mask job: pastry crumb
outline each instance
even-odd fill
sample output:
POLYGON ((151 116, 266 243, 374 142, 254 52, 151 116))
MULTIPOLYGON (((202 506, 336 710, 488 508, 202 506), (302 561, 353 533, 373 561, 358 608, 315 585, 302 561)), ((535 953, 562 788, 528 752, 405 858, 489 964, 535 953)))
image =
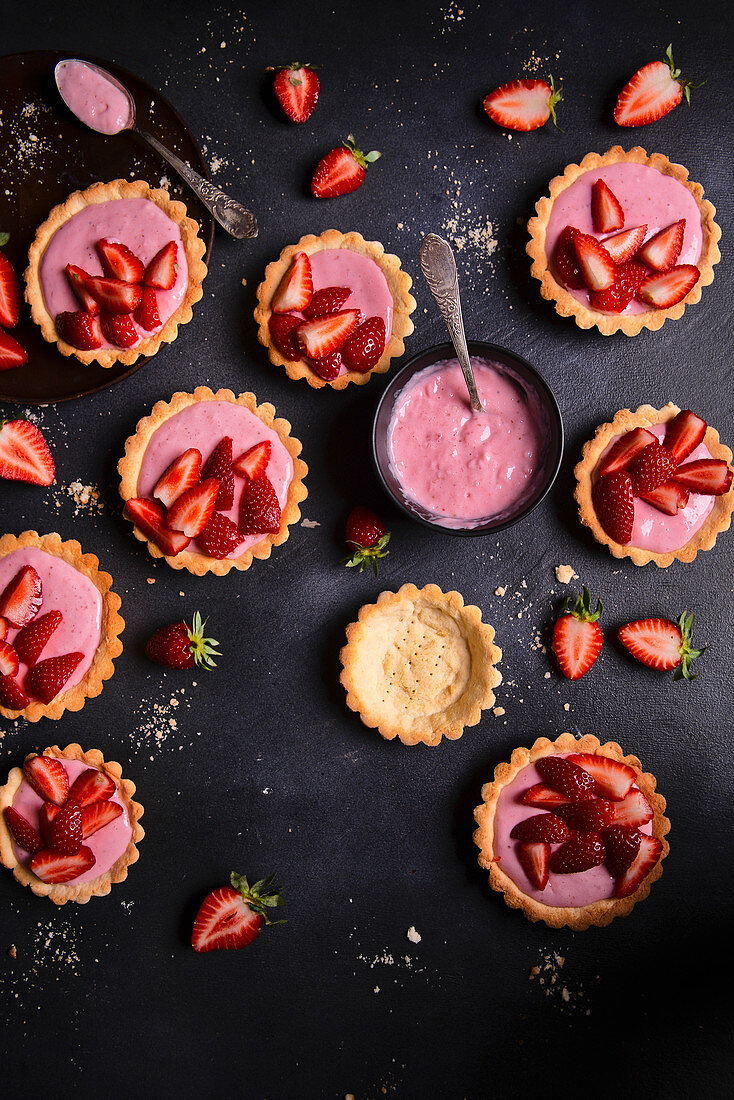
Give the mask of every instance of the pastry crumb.
POLYGON ((530 968, 529 977, 532 981, 540 972, 540 967, 536 965, 530 968))
POLYGON ((555 567, 555 575, 559 583, 566 584, 570 583, 571 580, 578 579, 578 575, 571 565, 559 565, 555 567))
POLYGON ((319 527, 320 523, 319 522, 307 519, 303 519, 301 525, 302 526, 309 529, 319 527))
POLYGON ((150 577, 148 578, 147 579, 147 583, 152 585, 153 584, 155 583, 155 578, 150 577))
POLYGON ((500 706, 493 708, 493 714, 498 717, 505 715, 505 709, 500 706))
POLYGON ((547 679, 551 678, 551 673, 548 671, 547 670, 544 674, 544 678, 547 679))
POLYGON ((8 950, 7 953, 10 958, 15 959, 17 956, 17 950, 15 945, 11 945, 8 950))
POLYGON ((568 703, 564 703, 563 707, 564 711, 567 711, 567 713, 570 709, 570 704, 568 703))
POLYGON ((494 595, 499 597, 503 597, 507 590, 507 586, 500 586, 495 589, 494 595))
POLYGON ((410 926, 408 929, 406 934, 409 941, 415 944, 420 943, 422 939, 421 935, 417 932, 414 926, 410 926))

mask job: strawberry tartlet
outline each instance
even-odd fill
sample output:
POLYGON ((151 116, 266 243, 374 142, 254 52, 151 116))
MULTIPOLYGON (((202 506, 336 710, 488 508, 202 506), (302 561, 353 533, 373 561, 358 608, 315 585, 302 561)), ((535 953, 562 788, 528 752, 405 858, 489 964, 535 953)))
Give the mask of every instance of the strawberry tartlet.
POLYGON ((657 331, 667 319, 680 319, 687 305, 699 302, 702 288, 714 280, 713 268, 720 258, 718 242, 722 233, 714 220, 715 207, 703 197, 702 185, 688 181, 688 171, 659 153, 649 155, 638 146, 627 152, 617 145, 602 156, 590 152, 579 165, 571 164, 550 183, 550 194, 536 204, 537 215, 529 220, 530 241, 526 250, 533 260, 531 274, 541 282, 541 296, 553 302, 560 316, 572 316, 580 328, 597 327, 604 336, 620 331, 631 337, 645 328, 657 331))
POLYGON ((192 305, 202 297, 202 282, 206 274, 204 241, 198 236, 198 224, 187 216, 185 205, 161 189, 153 190, 143 181, 116 180, 73 193, 62 205, 56 207, 38 230, 29 252, 29 265, 25 274, 27 299, 33 316, 47 342, 56 342, 61 354, 104 367, 133 363, 141 356, 150 356, 177 337, 179 326, 192 320, 192 305))
POLYGON ((636 902, 648 896, 651 884, 662 874, 662 861, 670 850, 665 838, 671 826, 665 814, 665 799, 657 793, 655 777, 643 772, 638 758, 624 755, 618 744, 564 733, 553 742, 540 737, 530 749, 514 749, 510 762, 496 766, 494 780, 482 788, 482 803, 474 812, 478 827, 473 837, 480 850, 479 864, 490 872, 490 884, 511 908, 520 908, 529 919, 557 928, 565 926, 578 930, 609 924, 615 917, 629 915, 636 902))
POLYGON ((223 576, 233 568, 245 571, 255 558, 264 559, 288 538, 290 525, 300 518, 299 503, 308 495, 303 481, 308 468, 300 458, 301 443, 290 434, 290 422, 276 417, 272 404, 258 405, 254 395, 199 387, 191 394, 177 392, 169 402, 157 402, 150 415, 139 422, 118 465, 121 481, 120 491, 137 537, 146 542, 152 557, 164 557, 170 566, 200 575, 210 572, 223 576))
POLYGON ((57 906, 72 901, 85 904, 93 896, 104 896, 128 875, 128 867, 138 860, 137 844, 145 834, 139 822, 144 808, 132 798, 136 788, 130 780, 123 779, 120 764, 106 761, 99 750, 84 751, 75 742, 62 749, 54 746, 27 757, 22 768, 13 768, 0 792, 0 858, 21 884, 28 885, 35 894, 49 897, 57 906))
POLYGON ((257 292, 258 304, 254 315, 259 327, 258 340, 267 348, 272 363, 284 366, 289 378, 303 378, 314 388, 344 389, 350 382, 365 384, 372 373, 386 372, 392 359, 404 353, 404 338, 414 330, 410 315, 417 304, 409 292, 412 282, 395 255, 386 254, 381 243, 367 241, 359 234, 330 230, 318 236, 306 235, 296 245, 285 248, 277 261, 269 264, 257 292))
POLYGON ((120 597, 111 590, 112 578, 100 570, 96 556, 82 553, 80 545, 72 540, 63 542, 58 534, 40 535, 29 530, 19 536, 7 535, 0 538, 0 713, 6 717, 36 721, 42 717, 57 719, 67 710, 80 711, 87 699, 98 695, 114 671, 113 660, 121 653, 124 622, 119 613, 120 597))
POLYGON ((629 557, 637 566, 653 562, 664 568, 676 561, 693 562, 699 550, 711 550, 719 534, 729 528, 734 505, 730 449, 720 442, 718 432, 691 410, 681 410, 671 403, 659 410, 645 404, 633 412, 621 409, 610 423, 599 426, 593 439, 584 445, 582 459, 575 468, 577 486, 575 492, 581 522, 590 528, 596 540, 607 546, 614 557, 629 557))

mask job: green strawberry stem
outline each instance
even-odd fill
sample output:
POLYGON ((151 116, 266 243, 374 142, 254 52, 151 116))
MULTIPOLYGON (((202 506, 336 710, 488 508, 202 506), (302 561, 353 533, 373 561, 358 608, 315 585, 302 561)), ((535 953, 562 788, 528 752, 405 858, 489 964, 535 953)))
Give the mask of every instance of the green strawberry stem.
POLYGON ((358 567, 361 573, 367 564, 371 564, 376 577, 379 571, 378 560, 387 556, 389 552, 387 548, 390 538, 390 532, 386 532, 377 543, 370 547, 363 547, 351 540, 350 544, 356 548, 351 557, 345 559, 345 566, 350 567, 358 567))
POLYGON ((603 612, 603 606, 601 600, 597 598, 596 610, 592 611, 591 606, 591 596, 587 587, 583 587, 582 594, 577 597, 574 607, 570 606, 570 597, 567 598, 564 604, 564 611, 572 615, 581 622, 596 622, 600 617, 603 612))
POLYGON ((275 876, 272 875, 250 886, 246 876, 231 872, 230 881, 233 888, 237 890, 252 911, 262 916, 266 925, 274 925, 286 923, 286 920, 271 921, 266 909, 281 906, 283 902, 281 889, 275 885, 275 876))
POLYGON ((216 659, 222 656, 218 649, 219 642, 212 638, 204 637, 203 632, 207 620, 202 620, 200 613, 196 611, 193 616, 191 626, 186 625, 192 652, 196 665, 206 669, 216 668, 216 659))
POLYGON ((692 661, 702 655, 708 647, 707 645, 700 649, 693 648, 692 641, 692 633, 694 618, 694 613, 689 613, 687 609, 681 615, 677 623, 681 631, 680 664, 674 674, 674 680, 684 679, 689 681, 697 678, 698 674, 692 671, 692 661))
POLYGON ((381 153, 377 151, 372 151, 366 155, 356 146, 356 142, 353 134, 350 134, 343 146, 350 151, 357 162, 360 166, 366 169, 370 163, 372 163, 381 157, 381 153))
POLYGON ((550 74, 548 81, 551 90, 551 94, 548 105, 550 110, 554 126, 558 129, 558 126, 555 109, 557 103, 563 99, 562 93, 563 87, 562 80, 557 89, 555 86, 554 79, 550 74))

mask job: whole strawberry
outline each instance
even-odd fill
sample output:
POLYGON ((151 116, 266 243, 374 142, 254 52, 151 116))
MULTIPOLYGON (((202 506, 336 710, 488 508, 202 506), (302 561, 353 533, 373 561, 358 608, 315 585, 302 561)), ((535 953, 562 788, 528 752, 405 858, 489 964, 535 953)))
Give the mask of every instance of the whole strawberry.
POLYGON ((250 886, 246 877, 233 872, 230 877, 231 885, 212 890, 205 898, 195 918, 192 934, 192 946, 198 953, 221 949, 236 949, 246 946, 258 937, 264 925, 281 924, 285 921, 270 921, 267 909, 282 905, 282 897, 271 876, 250 886))
POLYGON ((354 135, 350 135, 343 145, 329 151, 318 164, 312 180, 311 189, 313 195, 318 198, 331 198, 352 192, 358 189, 363 183, 368 165, 380 157, 381 153, 373 151, 365 155, 356 145, 354 135))
POLYGON ((320 90, 320 80, 312 65, 295 62, 281 67, 268 67, 268 71, 276 71, 274 90, 283 111, 290 120, 296 123, 304 123, 311 115, 318 101, 320 90))
POLYGON ((577 681, 590 670, 601 652, 603 637, 598 621, 603 609, 601 601, 597 599, 596 610, 591 610, 591 597, 588 588, 584 587, 574 606, 570 607, 570 598, 564 603, 565 613, 556 621, 553 632, 553 649, 561 671, 566 678, 577 681))
POLYGON ((357 566, 361 573, 367 564, 371 563, 374 573, 378 574, 378 559, 386 557, 389 552, 386 548, 391 536, 381 519, 374 513, 365 507, 359 506, 352 510, 346 522, 346 540, 354 552, 344 563, 349 567, 357 566))
POLYGON ((216 648, 220 644, 215 640, 204 636, 205 623, 197 610, 193 616, 191 626, 182 621, 162 627, 149 638, 145 648, 146 655, 154 662, 169 668, 178 669, 188 669, 196 666, 209 669, 216 667, 216 659, 221 655, 216 648))

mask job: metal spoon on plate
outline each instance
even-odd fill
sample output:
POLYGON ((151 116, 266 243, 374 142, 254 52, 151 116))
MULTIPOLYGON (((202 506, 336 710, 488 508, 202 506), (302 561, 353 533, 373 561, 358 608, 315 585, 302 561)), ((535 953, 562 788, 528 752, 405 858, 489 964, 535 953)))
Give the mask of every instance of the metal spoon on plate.
POLYGON ((435 233, 429 233, 424 238, 419 250, 419 259, 422 271, 444 320, 461 366, 469 394, 471 408, 475 412, 486 412, 479 396, 467 346, 462 313, 455 259, 450 245, 435 233))
POLYGON ((155 149, 179 174, 188 184, 202 203, 207 208, 218 223, 232 236, 238 239, 256 237, 258 230, 257 221, 251 212, 212 183, 204 178, 162 144, 151 134, 137 126, 135 115, 135 102, 127 87, 104 68, 84 60, 70 58, 59 61, 55 68, 54 75, 59 93, 69 108, 83 124, 99 133, 106 133, 80 117, 65 95, 59 78, 64 66, 73 64, 83 66, 94 72, 123 94, 127 98, 129 109, 127 121, 115 133, 127 130, 134 132, 155 149))

